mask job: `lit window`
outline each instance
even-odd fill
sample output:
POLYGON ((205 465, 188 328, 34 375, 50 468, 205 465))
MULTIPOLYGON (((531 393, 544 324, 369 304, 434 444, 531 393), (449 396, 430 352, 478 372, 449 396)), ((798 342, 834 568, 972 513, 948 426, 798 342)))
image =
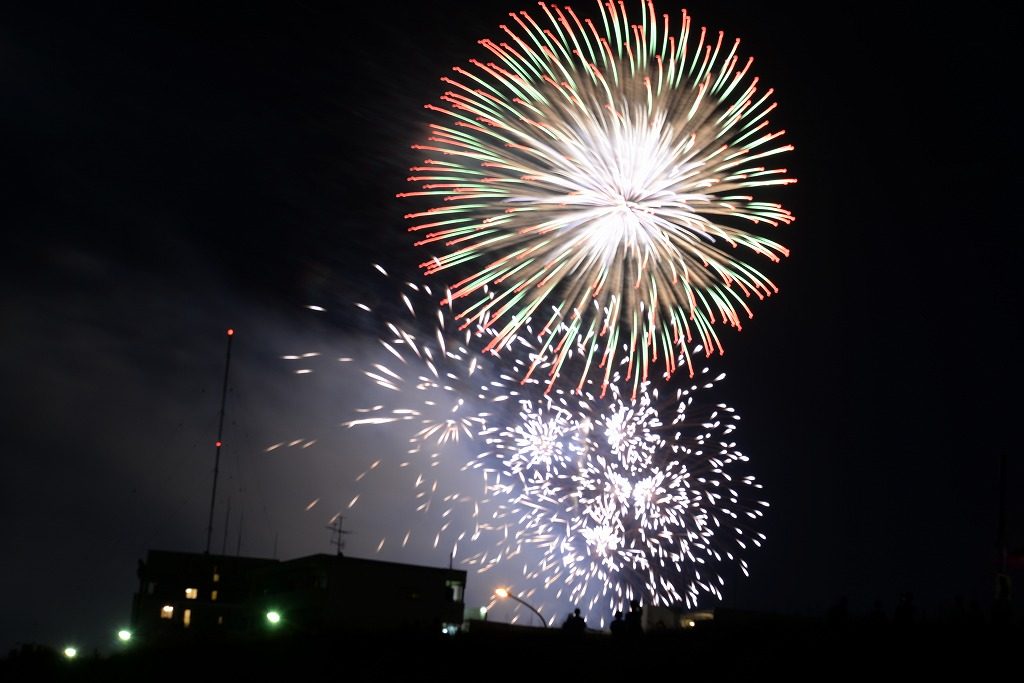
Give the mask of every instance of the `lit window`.
POLYGON ((185 609, 183 615, 183 624, 186 628, 190 625, 191 617, 191 609, 185 609))
POLYGON ((464 585, 461 581, 446 581, 446 585, 451 591, 451 598, 453 602, 462 602, 463 599, 464 585))
POLYGON ((218 591, 214 589, 211 593, 211 599, 212 601, 216 601, 218 597, 218 591))
POLYGON ((185 588, 185 597, 188 599, 193 600, 197 599, 198 595, 198 588, 185 588))
POLYGON ((222 625, 223 623, 223 616, 218 616, 217 621, 218 625, 222 625))
POLYGON ((160 615, 162 619, 173 619, 174 607, 171 605, 164 605, 161 609, 160 615))
POLYGON ((212 581, 216 583, 217 582, 219 582, 220 578, 220 577, 219 573, 215 570, 212 576, 212 581))

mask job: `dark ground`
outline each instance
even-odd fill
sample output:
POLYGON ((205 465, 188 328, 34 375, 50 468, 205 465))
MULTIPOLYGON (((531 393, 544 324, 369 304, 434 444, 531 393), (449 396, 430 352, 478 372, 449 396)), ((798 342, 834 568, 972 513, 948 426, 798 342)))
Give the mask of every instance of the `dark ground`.
POLYGON ((990 623, 923 623, 909 624, 777 619, 771 618, 747 623, 711 624, 683 631, 644 634, 638 638, 615 639, 597 631, 575 639, 556 629, 502 629, 461 633, 454 637, 429 637, 409 635, 314 638, 282 634, 263 640, 156 648, 139 647, 108 657, 85 657, 65 662, 55 651, 22 651, 0 662, 2 680, 275 680, 293 680, 315 675, 334 680, 372 680, 378 677, 413 677, 430 680, 445 679, 549 680, 555 676, 604 680, 665 674, 677 679, 730 680, 830 680, 919 678, 926 676, 978 678, 1010 669, 1024 632, 1019 624, 995 626, 990 623))

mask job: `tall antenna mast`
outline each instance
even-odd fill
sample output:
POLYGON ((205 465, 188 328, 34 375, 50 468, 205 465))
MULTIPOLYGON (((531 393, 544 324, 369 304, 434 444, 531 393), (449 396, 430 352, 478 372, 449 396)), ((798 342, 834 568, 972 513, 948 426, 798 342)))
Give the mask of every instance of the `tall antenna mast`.
POLYGON ((225 517, 225 524, 223 534, 221 555, 226 555, 226 545, 230 521, 231 502, 231 498, 229 495, 227 502, 225 517))
POLYGON ((1006 452, 1004 449, 1000 456, 999 468, 998 515, 997 538, 997 570, 999 574, 1005 574, 1007 570, 1006 520, 1005 510, 1006 506, 1006 452))
POLYGON ((226 360, 218 427, 217 439, 215 443, 216 449, 213 482, 205 552, 209 555, 212 535, 218 475, 219 471, 219 463, 222 445, 222 434, 224 421, 226 398, 230 365, 232 342, 234 330, 229 328, 226 332, 227 340, 226 360))
POLYGON ((244 508, 240 515, 239 525, 237 537, 236 553, 236 557, 240 555, 240 553, 242 542, 242 536, 244 524, 244 508))

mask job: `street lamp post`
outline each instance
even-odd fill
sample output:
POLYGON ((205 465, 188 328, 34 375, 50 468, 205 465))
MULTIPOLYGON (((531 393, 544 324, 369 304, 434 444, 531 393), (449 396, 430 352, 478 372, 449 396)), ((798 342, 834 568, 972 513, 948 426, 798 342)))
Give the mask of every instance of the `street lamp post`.
POLYGON ((496 596, 503 599, 508 598, 512 599, 523 605, 535 613, 539 618, 543 626, 547 629, 548 625, 543 615, 531 605, 516 595, 510 592, 507 588, 500 587, 494 590, 496 596))

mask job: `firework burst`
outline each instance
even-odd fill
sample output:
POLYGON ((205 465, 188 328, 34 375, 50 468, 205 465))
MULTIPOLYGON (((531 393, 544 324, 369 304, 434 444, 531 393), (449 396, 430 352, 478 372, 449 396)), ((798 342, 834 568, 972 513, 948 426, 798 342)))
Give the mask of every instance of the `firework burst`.
POLYGON ((756 190, 794 182, 785 169, 766 166, 767 159, 793 148, 779 140, 785 131, 771 131, 767 117, 774 108, 772 89, 763 89, 750 72, 752 60, 738 57, 738 39, 730 45, 722 35, 694 29, 685 10, 675 28, 668 14, 657 15, 652 2, 643 2, 635 24, 621 2, 598 2, 599 20, 581 19, 571 8, 540 4, 543 16, 539 22, 525 12, 513 13, 503 39, 479 41, 490 54, 488 61, 471 60, 472 68, 456 68, 440 106, 427 105, 440 119, 430 125, 429 143, 415 147, 431 154, 408 180, 420 188, 400 195, 437 202, 408 215, 420 245, 441 252, 421 264, 427 274, 470 266, 472 273, 453 282, 443 303, 460 302, 455 315, 465 324, 493 329, 486 350, 508 347, 529 319, 543 329, 543 342, 525 376, 543 364, 556 379, 570 350, 582 347, 587 361, 579 368, 578 391, 591 371, 607 386, 618 352, 629 360, 625 375, 635 386, 650 379, 650 366, 664 363, 664 375, 692 362, 688 350, 696 337, 708 354, 722 347, 713 326, 721 322, 739 329, 743 315, 753 316, 748 302, 777 292, 776 285, 746 260, 753 256, 775 262, 789 251, 761 233, 794 219, 782 205, 754 197, 756 190))
POLYGON ((523 401, 517 422, 487 430, 486 440, 499 465, 490 488, 495 499, 505 500, 490 528, 500 530, 498 549, 467 558, 484 569, 534 547, 542 552, 542 558, 525 577, 559 599, 612 612, 635 598, 649 604, 697 606, 702 594, 721 599, 723 566, 735 562, 746 575, 744 552, 764 541, 764 534, 751 529, 768 504, 758 498, 760 483, 742 471, 748 460, 737 448, 733 435, 740 417, 724 403, 707 404, 706 396, 725 375, 712 379, 704 367, 697 382, 676 390, 667 400, 644 384, 637 399, 622 399, 615 387, 604 399, 585 393, 581 396, 556 390, 540 403, 523 401))

